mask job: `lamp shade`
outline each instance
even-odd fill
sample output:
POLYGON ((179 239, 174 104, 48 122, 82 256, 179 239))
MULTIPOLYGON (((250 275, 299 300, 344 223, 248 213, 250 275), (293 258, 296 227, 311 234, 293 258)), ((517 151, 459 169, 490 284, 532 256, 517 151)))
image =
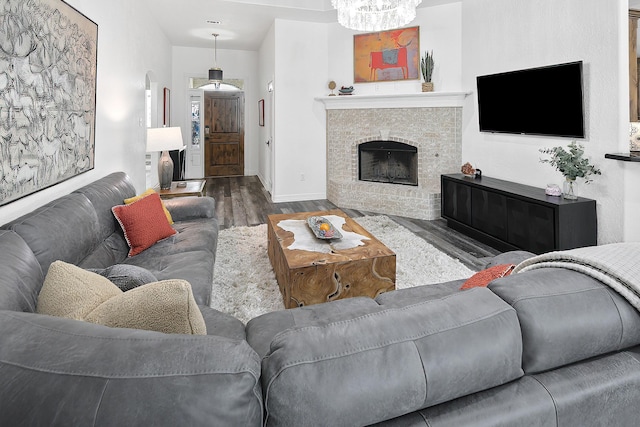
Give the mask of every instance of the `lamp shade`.
POLYGON ((210 69, 209 70, 209 80, 212 81, 222 81, 223 79, 223 73, 222 69, 218 68, 212 68, 210 69))
POLYGON ((151 128, 147 129, 147 140, 146 151, 149 152, 168 151, 173 150, 179 150, 183 149, 184 145, 180 127, 167 127, 163 128, 151 128))

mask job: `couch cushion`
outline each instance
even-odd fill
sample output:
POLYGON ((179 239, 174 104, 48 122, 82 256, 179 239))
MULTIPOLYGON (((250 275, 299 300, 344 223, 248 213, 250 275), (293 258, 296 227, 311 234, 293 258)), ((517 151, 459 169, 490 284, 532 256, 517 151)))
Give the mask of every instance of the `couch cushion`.
POLYGON ((531 377, 525 376, 512 382, 496 387, 469 395, 374 425, 377 427, 476 427, 480 426, 493 427, 556 427, 556 409, 553 400, 545 388, 537 381, 531 377))
POLYGON ((102 241, 108 238, 114 231, 120 229, 111 211, 111 207, 122 204, 124 199, 135 195, 135 189, 129 177, 124 172, 115 172, 74 191, 73 193, 84 195, 92 204, 96 213, 98 221, 94 225, 97 229, 97 237, 98 241, 102 241))
POLYGON ((57 260, 62 260, 73 264, 77 264, 98 245, 99 220, 93 205, 84 194, 73 193, 55 200, 3 226, 3 228, 12 230, 19 234, 31 249, 40 263, 43 273, 47 272, 50 264, 57 260))
POLYGON ((505 383, 521 376, 521 335, 515 311, 486 288, 476 288, 463 292, 455 293, 441 299, 422 302, 400 308, 392 308, 340 321, 321 321, 309 326, 292 328, 277 335, 271 343, 269 353, 263 358, 261 378, 266 412, 265 425, 368 425, 505 383))
MULTIPOLYGON (((103 269, 112 265, 126 262, 130 248, 127 243, 122 230, 118 224, 118 230, 114 231, 111 235, 97 245, 92 252, 85 257, 78 265, 85 268, 103 269)), ((114 216, 114 222, 117 222, 114 216)), ((109 213, 113 216, 112 212, 109 213)))
POLYGON ((548 268, 515 274, 492 282, 488 287, 515 309, 521 326, 523 339, 523 367, 526 373, 535 373, 640 344, 640 314, 625 300, 614 291, 595 279, 581 273, 561 268, 548 268))
POLYGON ((635 354, 640 350, 636 347, 630 350, 612 354, 542 373, 533 376, 545 389, 553 400, 556 410, 555 426, 563 426, 599 427, 604 426, 639 426, 640 410, 640 363, 635 354))
POLYGON ((366 297, 354 297, 318 304, 271 312, 255 317, 248 322, 246 328, 247 340, 254 350, 262 357, 268 353, 271 343, 276 335, 290 328, 313 325, 319 322, 336 321, 354 318, 363 315, 387 309, 379 306, 373 299, 366 297))
MULTIPOLYGON (((213 274, 215 255, 209 251, 201 250, 186 251, 182 253, 163 254, 156 252, 152 248, 136 256, 127 258, 123 263, 144 267, 153 273, 159 280, 174 279, 182 279, 188 281, 191 285, 195 300, 199 304, 208 306, 210 301, 213 279, 213 274)), ((178 236, 180 234, 167 238, 167 243, 178 236)), ((164 245, 164 241, 157 244, 164 245)))
POLYGON ((191 426, 215 424, 222 426, 261 426, 262 406, 259 381, 260 360, 245 341, 213 336, 170 334, 139 330, 114 328, 62 318, 0 310, 0 414, 4 425, 67 426, 99 425, 104 426, 191 426))
POLYGON ((154 193, 144 197, 139 200, 128 205, 121 205, 112 207, 113 213, 120 224, 125 235, 126 240, 130 247, 129 256, 134 256, 149 248, 159 241, 175 234, 176 230, 171 227, 163 211, 162 204, 158 194, 154 193))
POLYGON ((37 313, 91 322, 113 327, 143 329, 167 333, 198 334, 206 334, 206 326, 194 299, 188 282, 181 280, 172 280, 150 283, 124 293, 108 279, 97 274, 57 260, 52 264, 46 277, 38 301, 37 313))
POLYGON ((460 279, 452 281, 436 284, 417 286, 410 288, 396 290, 392 292, 386 292, 376 297, 376 302, 387 307, 401 307, 421 301, 436 299, 458 292, 460 287, 465 279, 460 279))
POLYGON ((21 237, 14 232, 0 229, 0 310, 6 310, 30 312, 35 312, 37 296, 40 291, 44 277, 39 263, 34 254, 21 237))

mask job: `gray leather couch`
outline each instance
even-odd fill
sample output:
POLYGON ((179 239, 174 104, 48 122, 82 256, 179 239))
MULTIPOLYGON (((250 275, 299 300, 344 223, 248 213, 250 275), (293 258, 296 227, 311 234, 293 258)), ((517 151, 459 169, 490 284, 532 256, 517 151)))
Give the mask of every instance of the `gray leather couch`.
MULTIPOLYGON (((262 358, 261 382, 265 409, 265 424, 269 426, 354 426, 358 425, 451 427, 470 426, 638 426, 640 420, 640 314, 615 292, 595 279, 574 271, 550 268, 517 274, 493 281, 489 287, 458 291, 463 280, 384 293, 376 299, 356 298, 266 314, 247 323, 247 339, 262 358)), ((534 254, 516 252, 499 255, 491 264, 516 263, 534 254)))
POLYGON ((111 207, 136 194, 126 174, 114 173, 47 204, 0 228, 0 425, 20 426, 155 425, 261 425, 262 405, 259 380, 260 361, 245 339, 244 325, 237 319, 208 307, 210 296, 217 241, 218 225, 215 215, 215 201, 207 197, 178 198, 165 201, 179 233, 131 258, 127 258, 128 247, 122 232, 111 211, 111 207), (35 314, 37 297, 50 264, 56 259, 88 268, 99 269, 122 263, 146 267, 158 280, 177 278, 189 281, 207 327, 208 336, 193 336, 114 328, 73 320, 35 314))
MULTIPOLYGON (((640 419, 640 314, 617 294, 596 280, 577 272, 549 268, 522 273, 493 281, 488 287, 458 292, 463 280, 390 292, 373 299, 355 298, 265 314, 244 325, 236 319, 208 308, 217 234, 212 198, 185 198, 166 201, 179 233, 135 257, 126 258, 127 246, 109 208, 135 193, 126 175, 118 173, 104 178, 44 206, 0 228, 0 425, 57 426, 111 425, 196 426, 365 426, 637 426, 640 419), (182 278, 190 281, 207 325, 208 336, 171 335, 139 330, 110 328, 94 324, 35 314, 36 299, 49 264, 57 258, 87 268, 101 268, 118 263, 129 263, 148 268, 157 278, 182 278)), ((522 252, 500 254, 491 264, 517 263, 533 254, 522 252)))

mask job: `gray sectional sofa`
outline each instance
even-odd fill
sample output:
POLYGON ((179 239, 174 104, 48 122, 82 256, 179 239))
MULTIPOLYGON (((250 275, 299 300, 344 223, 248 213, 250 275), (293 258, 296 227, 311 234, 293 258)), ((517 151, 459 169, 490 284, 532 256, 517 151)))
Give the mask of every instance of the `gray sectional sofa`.
MULTIPOLYGON (((262 315, 247 324, 247 340, 263 359, 261 379, 267 425, 356 425, 453 427, 466 426, 637 426, 640 414, 640 315, 625 299, 598 281, 580 273, 558 268, 547 268, 510 276, 493 281, 488 287, 459 291, 463 280, 384 293, 375 299, 357 298, 262 315)), ((499 255, 491 264, 517 263, 533 255, 524 251, 499 255)))
MULTIPOLYGON (((207 307, 217 235, 212 198, 188 198, 166 201, 179 233, 135 257, 126 258, 126 244, 109 208, 135 193, 125 174, 114 174, 50 203, 0 228, 0 425, 61 426, 77 425, 356 426, 636 426, 640 417, 640 313, 607 285, 580 272, 548 267, 494 280, 488 287, 459 291, 463 280, 390 292, 373 299, 355 298, 265 314, 245 324, 207 307), (145 267, 159 278, 183 278, 190 281, 207 326, 208 336, 172 335, 139 330, 110 328, 94 324, 35 314, 36 298, 49 264, 57 258, 87 268, 100 268, 123 262, 145 267)), ((533 255, 516 251, 499 255, 489 264, 517 263, 533 255)))
POLYGON ((245 339, 244 325, 237 319, 208 307, 210 296, 218 233, 214 199, 204 197, 177 198, 164 202, 172 215, 177 234, 162 241, 136 256, 127 258, 128 246, 110 208, 137 193, 125 173, 114 173, 47 204, 11 222, 0 227, 0 389, 0 426, 69 426, 206 425, 215 420, 221 425, 257 425, 263 414, 259 380, 260 361, 245 339), (129 264, 145 268, 159 280, 177 278, 189 281, 207 328, 207 336, 168 334, 139 330, 112 328, 82 321, 36 314, 37 297, 50 264, 57 259, 89 269, 100 269, 119 264, 129 264))

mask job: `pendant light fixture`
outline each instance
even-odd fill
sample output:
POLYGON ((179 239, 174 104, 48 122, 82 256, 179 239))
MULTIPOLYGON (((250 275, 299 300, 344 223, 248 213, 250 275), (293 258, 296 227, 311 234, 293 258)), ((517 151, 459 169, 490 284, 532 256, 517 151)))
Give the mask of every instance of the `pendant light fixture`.
POLYGON ((219 89, 221 83, 223 79, 223 73, 222 69, 218 67, 217 62, 217 37, 220 35, 215 33, 211 35, 215 36, 214 37, 214 67, 210 69, 208 74, 210 82, 215 85, 216 89, 219 89))
POLYGON ((398 28, 410 23, 416 16, 416 8, 423 0, 332 0, 332 6, 337 10, 338 22, 343 26, 350 29, 361 31, 380 31, 398 28))

